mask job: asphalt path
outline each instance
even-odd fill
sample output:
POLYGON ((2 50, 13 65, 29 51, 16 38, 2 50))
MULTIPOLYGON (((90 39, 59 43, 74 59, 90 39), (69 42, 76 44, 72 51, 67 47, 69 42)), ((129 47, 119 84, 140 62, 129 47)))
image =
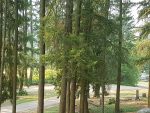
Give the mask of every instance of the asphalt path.
MULTIPOLYGON (((35 112, 37 108, 37 103, 39 102, 35 101, 31 101, 33 102, 28 102, 20 104, 18 104, 16 109, 17 113, 32 113, 33 109, 35 112)), ((58 105, 59 101, 60 100, 55 97, 51 97, 53 98, 48 98, 44 100, 44 104, 45 108, 48 108, 53 107, 57 105, 58 105)), ((2 106, 2 110, 1 113, 12 113, 12 106, 10 105, 6 105, 8 106, 2 106)))

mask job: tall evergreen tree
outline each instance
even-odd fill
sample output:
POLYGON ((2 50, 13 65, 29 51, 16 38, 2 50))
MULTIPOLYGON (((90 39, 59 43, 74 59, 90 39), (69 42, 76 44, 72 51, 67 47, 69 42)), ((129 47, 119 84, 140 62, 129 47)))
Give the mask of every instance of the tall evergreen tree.
POLYGON ((2 46, 2 40, 3 34, 2 36, 3 22, 3 0, 0 0, 0 113, 1 111, 1 107, 2 95, 1 97, 2 93, 2 75, 1 64, 1 60, 2 46))
MULTIPOLYGON (((67 88, 67 76, 69 76, 69 72, 68 65, 69 65, 68 60, 68 50, 70 49, 69 45, 66 44, 68 43, 64 43, 64 66, 62 78, 61 85, 61 93, 60 104, 60 108, 59 113, 64 113, 68 112, 69 113, 70 103, 70 93, 66 99, 66 92, 68 95, 67 91, 68 93, 70 89, 70 84, 68 80, 68 91, 67 88), (67 98, 67 102, 66 100, 67 98), (67 106, 67 110, 66 108, 67 106)), ((72 22, 73 6, 73 0, 66 0, 66 8, 65 23, 65 38, 68 38, 69 36, 72 32, 72 22)))
POLYGON ((118 52, 118 68, 117 83, 116 96, 115 111, 116 113, 120 113, 120 92, 121 78, 122 73, 121 72, 122 58, 121 59, 122 51, 122 41, 123 37, 122 30, 122 0, 120 0, 119 11, 120 9, 119 16, 119 36, 118 34, 119 39, 118 52))
POLYGON ((40 0, 40 31, 39 35, 40 41, 40 62, 39 77, 39 83, 38 98, 38 106, 37 113, 44 113, 44 92, 45 76, 45 63, 43 61, 43 57, 45 54, 45 44, 44 39, 45 35, 44 31, 45 33, 45 23, 44 25, 45 10, 46 0, 40 0))
POLYGON ((12 104, 13 102, 12 112, 15 113, 16 113, 16 92, 17 78, 17 65, 18 51, 18 0, 15 0, 15 37, 14 52, 14 66, 13 81, 13 100, 12 104))

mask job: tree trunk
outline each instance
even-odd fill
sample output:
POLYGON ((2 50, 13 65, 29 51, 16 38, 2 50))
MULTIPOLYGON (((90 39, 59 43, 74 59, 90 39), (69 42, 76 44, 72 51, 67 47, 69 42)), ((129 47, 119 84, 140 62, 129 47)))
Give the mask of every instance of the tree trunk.
POLYGON ((89 88, 89 84, 86 83, 85 85, 85 89, 84 102, 84 113, 89 113, 88 106, 88 100, 89 88))
POLYGON ((12 104, 13 102, 12 112, 15 113, 16 113, 16 91, 17 77, 17 64, 18 50, 17 52, 18 48, 18 0, 15 0, 15 38, 14 53, 14 66, 13 81, 13 100, 12 104))
POLYGON ((94 97, 99 98, 100 96, 100 84, 95 84, 94 89, 94 97))
POLYGON ((120 14, 119 19, 120 23, 119 34, 119 42, 118 53, 119 51, 118 56, 118 69, 117 84, 116 96, 115 111, 116 113, 120 113, 120 90, 121 76, 121 64, 122 60, 121 62, 122 48, 122 37, 123 39, 122 34, 122 0, 120 0, 120 14))
POLYGON ((105 84, 103 84, 102 87, 102 113, 106 112, 104 111, 104 107, 105 95, 105 84))
POLYGON ((150 108, 150 63, 149 65, 149 83, 148 96, 148 108, 150 108))
MULTIPOLYGON (((67 82, 66 78, 68 75, 68 63, 69 65, 68 61, 68 57, 67 59, 68 55, 68 50, 69 48, 67 44, 64 44, 64 66, 62 78, 61 87, 60 106, 59 113, 66 113, 66 88, 67 82)), ((70 33, 72 33, 72 22, 73 6, 73 0, 66 0, 66 11, 65 26, 65 35, 68 36, 69 36, 70 33)))
MULTIPOLYGON (((76 80, 77 74, 76 76, 77 73, 77 68, 75 68, 76 70, 74 70, 74 74, 75 74, 73 78, 71 80, 71 88, 70 103, 70 113, 75 113, 75 102, 76 96, 75 98, 76 94, 76 80)), ((75 22, 76 28, 76 35, 79 36, 80 30, 80 25, 81 11, 81 4, 82 0, 77 0, 76 4, 77 2, 76 15, 76 24, 75 22)), ((73 64, 76 66, 76 63, 73 64)))
POLYGON ((28 81, 27 70, 27 66, 25 66, 24 71, 24 76, 23 77, 25 78, 23 78, 25 81, 25 85, 28 86, 28 81))
MULTIPOLYGON (((42 58, 41 58, 40 58, 40 62, 39 77, 39 83, 38 98, 38 106, 37 113, 44 113, 44 92, 45 76, 45 64, 42 60, 42 58)), ((45 0, 40 0, 40 32, 39 36, 40 40, 40 57, 42 57, 44 54, 45 56, 45 49, 44 34, 45 34, 44 31, 45 25, 43 19, 45 16, 45 0)))
POLYGON ((80 113, 84 113, 84 109, 85 95, 85 80, 81 80, 81 86, 80 84, 81 88, 81 90, 80 93, 81 91, 80 96, 80 113))
POLYGON ((67 80, 67 87, 66 100, 66 113, 70 113, 70 80, 67 80))
POLYGON ((81 10, 82 0, 76 0, 77 2, 76 15, 76 25, 75 23, 76 27, 76 35, 78 36, 80 32, 80 26, 81 14, 81 10))
MULTIPOLYGON (((104 104, 105 106, 104 100, 105 102, 105 96, 106 92, 105 85, 107 73, 106 71, 107 69, 106 65, 107 67, 106 60, 106 52, 107 44, 106 46, 107 42, 107 35, 105 35, 103 41, 104 42, 103 45, 104 49, 103 54, 103 73, 102 80, 103 78, 102 85, 102 113, 106 112, 105 111, 105 107, 104 104)), ((103 11, 102 11, 104 15, 105 18, 108 19, 109 19, 108 16, 109 14, 110 0, 106 0, 103 6, 103 11)))
POLYGON ((20 82, 19 91, 22 91, 23 90, 24 80, 24 70, 21 70, 19 73, 20 78, 20 82))
MULTIPOLYGON (((26 6, 23 12, 24 14, 24 39, 26 40, 28 35, 28 32, 27 34, 28 31, 27 32, 28 27, 28 25, 27 20, 28 22, 27 17, 28 17, 27 12, 27 8, 26 6)), ((28 86, 28 82, 27 71, 27 61, 25 61, 25 65, 23 66, 25 66, 24 71, 24 75, 25 85, 28 86)), ((27 41, 26 41, 23 42, 24 46, 24 53, 26 56, 27 52, 27 41)), ((26 0, 25 3, 27 6, 28 2, 28 1, 26 0)))
MULTIPOLYGON (((30 25, 30 29, 32 37, 33 39, 33 13, 32 15, 33 11, 32 0, 30 0, 30 8, 31 6, 30 13, 31 13, 30 17, 31 21, 30 25)), ((32 80, 33 72, 33 67, 31 65, 30 72, 30 77, 29 78, 30 84, 32 84, 32 80)), ((31 56, 33 59, 33 41, 31 41, 31 56)))
POLYGON ((70 113, 75 113, 75 101, 76 87, 76 78, 75 78, 71 80, 71 86, 70 99, 70 113))
POLYGON ((66 88, 67 84, 67 79, 66 81, 65 75, 62 76, 61 87, 61 93, 60 104, 59 113, 66 113, 66 92, 67 86, 66 88))
MULTIPOLYGON (((14 72, 13 71, 13 62, 11 57, 9 57, 8 60, 9 64, 8 62, 8 68, 9 72, 8 73, 9 77, 9 81, 8 85, 9 83, 8 87, 9 85, 10 100, 11 101, 12 101, 13 95, 13 90, 12 92, 13 86, 13 76, 12 76, 14 72)), ((8 53, 9 55, 13 55, 13 47, 11 41, 11 24, 9 23, 11 23, 10 19, 8 19, 8 53)), ((10 18, 11 14, 10 12, 10 8, 9 7, 8 18, 10 18)), ((10 6, 10 0, 8 0, 8 6, 10 6)))
MULTIPOLYGON (((2 40, 3 35, 2 37, 3 33, 2 35, 3 25, 3 2, 4 1, 0 0, 0 95, 2 95, 2 76, 1 63, 1 55, 2 51, 1 53, 2 49, 2 43, 3 45, 2 40)), ((1 104, 2 96, 0 96, 0 113, 1 111, 1 104)))

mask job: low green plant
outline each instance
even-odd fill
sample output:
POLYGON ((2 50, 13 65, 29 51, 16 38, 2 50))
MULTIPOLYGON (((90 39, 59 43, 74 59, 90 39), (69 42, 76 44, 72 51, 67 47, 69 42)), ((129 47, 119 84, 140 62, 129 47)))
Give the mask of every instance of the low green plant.
POLYGON ((108 100, 108 104, 115 104, 115 98, 111 98, 108 100))
POLYGON ((17 93, 17 96, 24 96, 28 95, 28 92, 26 90, 22 89, 23 90, 19 90, 17 93))

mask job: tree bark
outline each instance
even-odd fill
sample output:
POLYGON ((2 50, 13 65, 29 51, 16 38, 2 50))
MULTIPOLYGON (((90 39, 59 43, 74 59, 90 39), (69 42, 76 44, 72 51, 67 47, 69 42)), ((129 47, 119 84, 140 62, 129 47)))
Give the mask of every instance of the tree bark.
POLYGON ((148 108, 150 108, 150 63, 149 65, 149 82, 148 95, 148 108))
MULTIPOLYGON (((76 94, 76 82, 77 72, 77 68, 73 68, 75 69, 74 74, 75 74, 73 78, 71 80, 71 88, 70 103, 70 113, 75 113, 75 102, 76 96, 75 98, 76 94)), ((75 22, 76 28, 76 35, 79 36, 80 30, 80 24, 81 12, 81 8, 82 0, 77 0, 76 5, 77 3, 76 12, 76 24, 75 22)), ((76 66, 76 63, 73 64, 76 66)))
POLYGON ((15 0, 15 42, 14 46, 15 44, 14 49, 14 66, 13 81, 13 99, 12 104, 13 102, 12 112, 15 113, 16 113, 16 92, 17 78, 17 66, 18 52, 18 0, 15 0))
POLYGON ((70 113, 70 80, 67 80, 67 87, 66 100, 66 113, 70 113))
POLYGON ((105 84, 103 82, 102 89, 102 113, 106 112, 104 111, 104 107, 105 95, 105 84))
POLYGON ((75 113, 75 100, 76 96, 75 98, 76 90, 76 78, 75 78, 71 80, 71 86, 70 99, 70 113, 75 113))
MULTIPOLYGON (((69 48, 67 44, 64 44, 64 66, 62 78, 61 87, 60 106, 59 113, 66 113, 66 89, 67 81, 66 77, 69 75, 68 72, 68 64, 69 66, 67 55, 68 57, 68 50, 69 48)), ((69 36, 70 33, 72 33, 72 22, 73 6, 73 0, 66 0, 66 12, 65 27, 65 33, 66 37, 69 36)))
POLYGON ((65 77, 65 75, 62 76, 61 85, 61 93, 60 104, 59 113, 66 113, 66 92, 67 86, 66 88, 67 84, 67 81, 65 77))
POLYGON ((25 71, 26 70, 22 69, 19 74, 20 76, 20 82, 19 91, 22 91, 23 90, 24 80, 25 71))
POLYGON ((76 15, 76 25, 75 23, 76 29, 76 35, 78 36, 80 32, 80 26, 81 14, 81 10, 82 0, 76 0, 77 2, 76 15))
POLYGON ((94 97, 99 98, 100 96, 100 84, 95 84, 94 89, 94 97))
POLYGON ((120 90, 121 76, 121 67, 122 59, 121 61, 122 49, 122 37, 123 39, 122 32, 122 0, 120 0, 120 10, 119 19, 120 23, 119 32, 119 42, 118 53, 119 51, 118 56, 118 69, 117 84, 116 96, 115 111, 116 113, 120 113, 120 90))
MULTIPOLYGON (((2 35, 3 25, 3 2, 4 1, 0 0, 0 95, 2 95, 2 76, 1 72, 2 74, 1 65, 1 54, 2 52, 1 53, 2 49, 2 43, 3 45, 2 41, 3 33, 2 35)), ((0 113, 1 111, 1 104, 2 96, 0 96, 0 113)))
POLYGON ((81 88, 81 90, 80 93, 81 91, 80 96, 80 113, 84 113, 84 109, 85 97, 85 80, 81 80, 81 86, 80 84, 81 88))
MULTIPOLYGON (((31 15, 30 16, 31 21, 30 25, 30 29, 32 37, 33 39, 33 16, 32 12, 33 13, 32 9, 33 11, 32 0, 30 0, 30 7, 31 7, 30 11, 31 15)), ((30 72, 30 77, 29 78, 30 84, 32 84, 32 80, 33 72, 33 67, 31 65, 30 72)), ((33 59, 33 41, 31 41, 31 56, 33 59)))
MULTIPOLYGON (((28 27, 27 18, 28 14, 27 16, 27 7, 26 5, 23 13, 24 13, 24 39, 26 39, 28 35, 28 30, 27 32, 28 27)), ((25 66, 24 71, 25 71, 24 75, 25 85, 28 86, 28 82, 27 71, 27 61, 25 61, 25 66)), ((26 56, 27 52, 27 41, 25 41, 24 44, 24 53, 26 56)), ((27 6, 28 2, 28 1, 26 0, 25 3, 27 6)))
POLYGON ((89 88, 89 84, 87 82, 85 85, 85 89, 84 102, 84 113, 89 113, 88 106, 88 98, 89 88))
POLYGON ((37 113, 44 113, 44 92, 45 76, 45 64, 42 59, 42 56, 45 55, 45 49, 44 34, 45 34, 44 31, 45 25, 43 19, 45 16, 45 2, 47 1, 43 0, 40 0, 40 32, 39 36, 40 40, 40 62, 39 77, 39 83, 38 98, 38 106, 37 113))

